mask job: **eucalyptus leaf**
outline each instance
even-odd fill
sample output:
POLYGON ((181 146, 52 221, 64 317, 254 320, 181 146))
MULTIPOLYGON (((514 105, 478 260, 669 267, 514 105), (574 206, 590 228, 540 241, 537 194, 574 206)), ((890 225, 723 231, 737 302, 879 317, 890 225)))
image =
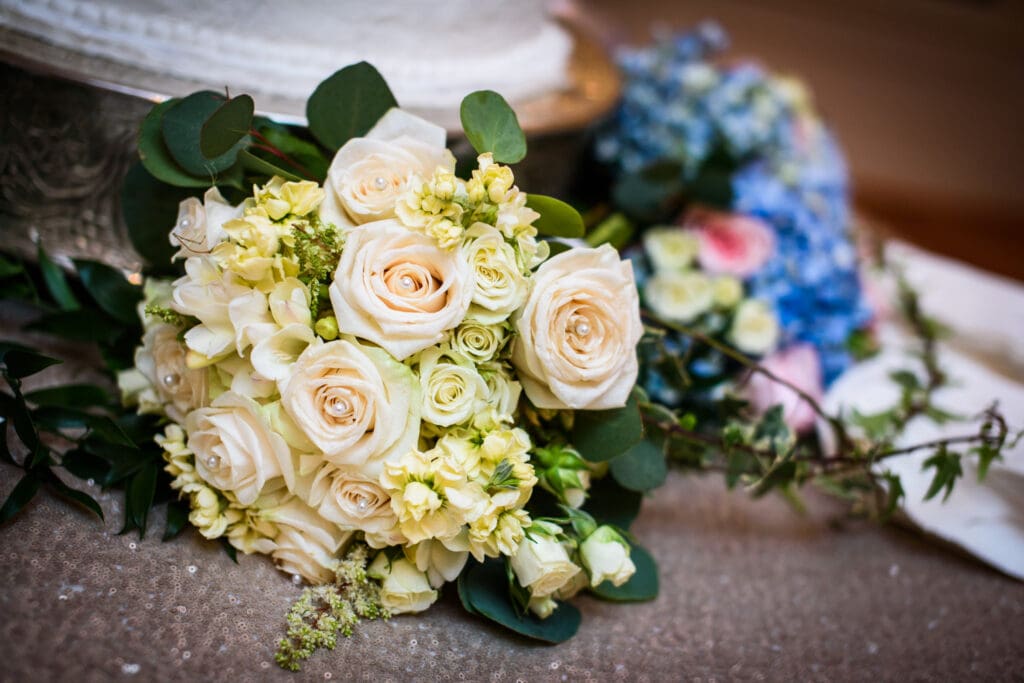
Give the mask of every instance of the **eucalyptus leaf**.
POLYGON ((624 407, 615 409, 595 411, 576 411, 572 435, 572 443, 584 458, 591 462, 605 462, 613 459, 631 448, 643 438, 643 425, 639 405, 639 397, 635 389, 624 407))
POLYGON ((275 164, 260 157, 248 150, 243 150, 239 155, 239 161, 242 167, 257 174, 269 176, 279 175, 286 180, 293 181, 298 181, 302 180, 299 176, 275 164))
POLYGON ((211 184, 208 174, 193 175, 184 170, 172 156, 165 143, 162 125, 165 113, 179 102, 180 98, 173 98, 154 106, 146 116, 141 126, 138 141, 138 150, 141 162, 150 175, 161 182, 177 187, 191 188, 206 187, 211 184))
POLYGON ((591 589, 592 593, 605 600, 620 602, 634 602, 654 600, 659 595, 659 579, 657 565, 653 557, 641 546, 634 544, 631 548, 630 558, 636 567, 636 572, 626 583, 617 587, 606 581, 591 589))
POLYGON ((331 151, 335 151, 351 138, 365 135, 390 108, 399 106, 386 82, 376 68, 366 62, 360 62, 341 69, 319 84, 307 102, 306 113, 310 131, 317 140, 331 151))
POLYGON ((544 195, 528 194, 526 205, 541 215, 533 224, 540 234, 566 238, 580 238, 584 236, 585 230, 583 219, 577 210, 568 204, 557 199, 544 195))
POLYGON ((491 152, 495 161, 507 164, 517 163, 525 157, 527 150, 526 139, 514 111, 503 97, 494 91, 484 90, 471 93, 464 98, 460 107, 460 120, 468 141, 479 154, 491 152))
POLYGON ((253 123, 254 101, 249 95, 241 95, 223 102, 202 125, 200 132, 200 150, 203 156, 209 159, 214 159, 226 154, 248 134, 253 123))
MULTIPOLYGON (((130 168, 123 183, 121 197, 122 212, 132 245, 151 267, 168 268, 175 250, 169 240, 169 234, 175 224, 180 202, 188 197, 198 195, 198 190, 171 186, 154 176, 146 165, 139 163, 130 168)), ((209 180, 205 180, 198 186, 209 187, 209 180)))
POLYGON ((504 561, 490 559, 481 564, 471 562, 460 575, 458 581, 458 591, 460 599, 468 612, 484 617, 526 637, 550 643, 559 643, 568 640, 578 631, 581 621, 581 615, 578 609, 567 603, 560 603, 548 619, 541 619, 529 611, 521 614, 516 611, 510 598, 508 580, 504 561))
POLYGON ((628 530, 639 514, 643 497, 641 493, 625 489, 610 475, 593 482, 589 491, 589 496, 584 506, 584 510, 594 517, 598 524, 607 524, 623 529, 628 530))
POLYGON ((47 289, 60 309, 66 311, 79 309, 79 304, 72 291, 64 272, 48 255, 40 244, 37 251, 40 270, 47 289))
POLYGON ((325 179, 330 161, 324 154, 320 147, 293 134, 290 129, 282 126, 262 127, 260 132, 270 144, 304 166, 313 178, 321 182, 325 179))
POLYGON ((34 496, 39 490, 41 483, 40 479, 30 472, 24 475, 8 496, 2 507, 0 507, 0 524, 10 519, 22 509, 34 496))
POLYGON ((644 492, 656 488, 664 483, 667 473, 666 459, 661 446, 645 438, 624 453, 610 462, 610 471, 615 480, 625 488, 633 491, 644 492))
POLYGON ((120 322, 130 325, 140 325, 137 307, 143 296, 142 287, 130 283, 122 273, 113 267, 97 261, 75 260, 75 266, 85 288, 100 307, 120 322))
POLYGON ((224 95, 211 91, 199 91, 186 97, 169 107, 163 114, 161 125, 163 139, 172 158, 187 173, 195 176, 208 178, 208 185, 221 173, 225 171, 235 163, 238 153, 244 145, 245 139, 241 139, 227 151, 220 155, 212 158, 206 157, 201 148, 202 131, 208 120, 210 120, 226 101, 224 95))

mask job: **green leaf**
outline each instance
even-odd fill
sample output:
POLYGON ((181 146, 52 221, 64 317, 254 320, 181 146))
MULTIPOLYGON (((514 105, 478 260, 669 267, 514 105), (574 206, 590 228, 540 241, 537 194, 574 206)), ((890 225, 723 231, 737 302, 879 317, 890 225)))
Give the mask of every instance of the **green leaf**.
POLYGON ((491 152, 495 161, 507 164, 517 163, 525 157, 527 150, 526 139, 514 111, 503 97, 494 91, 484 90, 471 93, 463 99, 460 108, 460 119, 467 138, 478 154, 491 152))
POLYGON ((0 279, 6 279, 23 273, 24 269, 21 264, 10 260, 0 255, 0 279))
POLYGON ((528 194, 526 205, 541 215, 533 224, 540 234, 557 237, 570 238, 578 238, 583 237, 585 230, 583 219, 577 210, 568 204, 557 199, 543 195, 528 194))
POLYGON ((81 448, 75 448, 63 453, 61 457, 61 466, 77 478, 84 480, 92 479, 97 482, 104 482, 110 469, 110 464, 100 457, 81 448))
POLYGON ((879 440, 888 436, 895 427, 898 417, 895 410, 889 410, 871 414, 864 414, 854 409, 851 414, 851 422, 856 425, 862 428, 867 436, 872 439, 879 440))
POLYGON ((171 186, 182 188, 208 187, 211 183, 209 177, 204 174, 197 176, 188 173, 174 160, 164 141, 162 125, 165 112, 180 102, 180 98, 173 98, 154 106, 146 116, 141 126, 138 141, 138 149, 141 163, 152 177, 171 186))
POLYGON ((237 550, 229 541, 226 537, 221 537, 221 545, 225 552, 232 561, 234 563, 238 565, 237 550))
POLYGON ((59 364, 63 361, 38 353, 18 344, 7 342, 0 342, 0 360, 5 366, 4 374, 9 377, 19 379, 33 375, 53 365, 59 364))
POLYGON ((521 614, 516 611, 510 598, 508 581, 504 561, 490 559, 481 564, 471 562, 460 575, 458 581, 458 591, 461 602, 469 612, 489 619, 523 636, 550 643, 559 643, 568 640, 578 631, 581 621, 581 615, 578 609, 567 603, 560 603, 551 616, 546 619, 541 619, 529 611, 521 614))
POLYGON ((42 332, 73 341, 94 342, 100 342, 109 339, 119 331, 115 328, 122 325, 98 310, 81 310, 62 312, 42 316, 24 327, 28 330, 42 332))
POLYGON ((628 450, 643 438, 643 424, 635 389, 624 407, 615 409, 595 411, 576 411, 572 435, 572 443, 584 458, 591 462, 603 462, 611 460, 628 450))
POLYGON ((61 406, 71 408, 83 408, 108 405, 111 401, 111 396, 104 388, 95 385, 81 384, 69 384, 36 390, 25 394, 25 400, 38 406, 61 406))
POLYGON ((247 170, 258 174, 270 176, 276 175, 290 181, 299 181, 303 179, 287 170, 256 155, 248 150, 243 150, 239 155, 239 160, 242 166, 247 170))
MULTIPOLYGON (((171 186, 155 177, 143 164, 137 163, 130 168, 123 183, 121 195, 121 208, 132 246, 152 266, 168 267, 176 249, 169 243, 169 234, 175 225, 180 202, 186 198, 198 194, 197 190, 171 186)), ((209 180, 204 180, 201 187, 210 186, 209 180)))
POLYGON ((683 184, 682 167, 676 162, 658 162, 636 173, 624 175, 618 179, 612 189, 613 202, 617 208, 639 223, 657 223, 675 218, 682 201, 683 184))
POLYGON ((145 535, 149 511, 152 506, 155 493, 158 468, 155 463, 149 463, 133 476, 127 487, 125 502, 125 522, 121 534, 134 528, 139 530, 140 538, 145 535))
POLYGON ((639 492, 645 492, 658 487, 664 483, 667 473, 666 459, 661 446, 648 439, 644 439, 624 453, 610 462, 610 471, 615 480, 626 489, 639 492))
POLYGON ((616 212, 591 229, 586 238, 588 245, 596 247, 606 243, 620 250, 628 245, 631 241, 636 229, 632 222, 622 213, 616 212))
POLYGON ((253 121, 254 109, 253 99, 248 95, 240 95, 226 101, 215 110, 203 124, 200 133, 200 152, 208 159, 214 159, 226 154, 249 133, 253 121))
POLYGON ((659 579, 657 566, 653 557, 640 545, 632 544, 630 557, 636 568, 634 575, 623 585, 616 587, 608 581, 603 582, 590 590, 593 594, 605 600, 620 602, 636 602, 654 600, 659 594, 659 579))
POLYGON ((63 430, 83 428, 91 430, 91 435, 111 444, 134 447, 134 443, 115 421, 105 415, 96 415, 79 410, 60 406, 42 406, 31 413, 40 428, 53 432, 59 432, 63 430))
POLYGON ((980 482, 984 480, 993 461, 1003 459, 998 449, 987 443, 983 443, 973 450, 978 457, 977 470, 977 480, 980 482))
POLYGON ((37 251, 40 269, 47 289, 61 310, 69 311, 79 309, 79 304, 71 289, 64 272, 57 264, 52 261, 40 244, 37 251))
POLYGON ((329 165, 329 161, 324 155, 320 147, 291 133, 289 129, 282 126, 269 126, 260 128, 260 132, 270 144, 304 166, 318 181, 322 181, 326 176, 329 165))
POLYGON ((162 540, 167 541, 172 539, 179 535, 188 522, 189 508, 187 504, 176 500, 168 502, 166 509, 166 520, 165 529, 162 540))
POLYGON ((952 421, 963 420, 964 416, 944 410, 930 404, 925 410, 925 415, 937 424, 945 424, 952 421))
POLYGON ((366 62, 360 62, 341 69, 319 84, 307 102, 306 113, 310 131, 317 140, 331 151, 335 151, 351 138, 365 135, 389 109, 398 105, 385 80, 375 68, 366 62))
POLYGON ((905 390, 910 391, 914 391, 921 388, 920 380, 914 373, 908 370, 895 370, 888 375, 891 379, 905 390))
POLYGON ((67 485, 54 474, 49 472, 48 482, 53 489, 61 496, 85 508, 103 520, 104 516, 102 509, 98 502, 85 492, 73 488, 67 485))
POLYGON ((572 249, 572 246, 564 242, 556 241, 546 241, 549 246, 549 257, 552 257, 558 254, 572 249))
POLYGON ((895 512, 901 500, 905 499, 905 492, 900 477, 896 474, 890 471, 885 471, 882 476, 888 484, 887 498, 886 505, 882 515, 882 520, 885 521, 889 520, 895 512))
POLYGON ((194 176, 209 178, 207 184, 235 163, 239 151, 243 148, 245 141, 244 137, 227 151, 215 157, 210 158, 203 154, 201 147, 202 131, 206 124, 224 104, 227 99, 222 95, 212 91, 201 91, 192 94, 173 104, 164 112, 161 124, 163 139, 172 159, 187 173, 194 176))
POLYGON ((0 506, 0 525, 10 519, 22 509, 34 496, 40 488, 41 482, 33 473, 26 473, 11 492, 1 508, 0 506))
POLYGON ((128 325, 140 325, 137 306, 144 296, 141 286, 131 284, 120 271, 103 263, 94 261, 76 260, 75 265, 85 287, 91 296, 102 309, 119 321, 128 325))
POLYGON ((610 475, 593 482, 589 491, 589 496, 584 506, 584 510, 594 517, 598 524, 607 524, 623 529, 628 530, 638 515, 642 504, 643 497, 641 493, 625 489, 610 475))
POLYGON ((943 446, 939 451, 925 461, 922 466, 922 471, 932 468, 936 471, 924 498, 925 502, 933 498, 942 490, 945 490, 943 501, 947 500, 951 493, 957 478, 963 474, 960 455, 949 451, 943 446))

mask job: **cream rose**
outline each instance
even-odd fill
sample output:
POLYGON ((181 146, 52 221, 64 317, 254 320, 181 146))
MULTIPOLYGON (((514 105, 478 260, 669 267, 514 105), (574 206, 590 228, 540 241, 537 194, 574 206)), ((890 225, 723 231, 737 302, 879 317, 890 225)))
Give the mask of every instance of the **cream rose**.
POLYGON ((580 571, 579 567, 571 561, 566 550, 557 540, 546 534, 530 533, 523 539, 511 560, 511 566, 520 584, 529 590, 532 597, 550 596, 560 589, 580 571))
POLYGON ((439 426, 450 426, 467 422, 483 408, 490 392, 488 386, 471 360, 453 351, 435 347, 422 351, 419 361, 419 372, 422 389, 422 415, 424 420, 439 426))
POLYGON ((638 297, 630 262, 621 260, 612 246, 604 245, 596 249, 575 248, 554 256, 535 272, 529 299, 513 321, 519 336, 514 341, 512 358, 524 390, 534 405, 541 408, 606 409, 624 405, 637 378, 638 366, 635 350, 642 334, 638 297))
POLYGON ((697 255, 699 247, 699 242, 697 238, 692 232, 673 226, 665 226, 652 228, 644 232, 643 239, 644 251, 654 268, 655 272, 675 272, 687 269, 693 262, 697 255))
POLYGON ((738 306, 728 334, 728 339, 740 350, 746 353, 757 355, 766 354, 774 350, 778 342, 780 333, 778 318, 765 302, 749 299, 744 301, 738 306))
POLYGON ((404 541, 400 533, 395 530, 397 519, 391 507, 390 497, 381 487, 376 479, 371 479, 354 470, 326 463, 317 472, 312 483, 308 501, 311 506, 315 507, 323 518, 346 530, 361 531, 379 540, 386 540, 385 545, 397 545, 404 541))
POLYGON ((454 171, 454 158, 445 147, 445 130, 399 109, 393 108, 364 137, 351 139, 338 150, 329 168, 325 184, 326 196, 320 207, 320 218, 340 226, 356 225, 394 217, 397 200, 419 180, 429 178, 438 166, 454 171))
POLYGON ((444 251, 431 238, 410 231, 393 219, 364 225, 350 232, 330 290, 330 296, 340 331, 377 343, 400 360, 443 340, 446 332, 461 323, 469 307, 473 291, 473 273, 458 251, 444 251))
POLYGON ((334 580, 338 554, 352 533, 340 529, 333 523, 319 516, 316 511, 297 498, 291 498, 288 502, 279 507, 263 511, 260 516, 277 525, 278 532, 273 541, 272 558, 279 569, 289 574, 300 576, 311 584, 329 583, 334 580))
POLYGON ((242 206, 234 207, 227 203, 218 189, 214 187, 206 191, 202 203, 196 197, 190 197, 180 203, 178 216, 169 238, 172 245, 180 247, 178 252, 174 255, 175 259, 209 254, 217 244, 226 239, 227 235, 223 228, 224 223, 242 216, 243 210, 242 206))
POLYGON ((527 296, 528 284, 518 265, 516 251, 494 227, 477 222, 464 233, 467 240, 463 248, 464 256, 474 270, 474 286, 470 316, 484 323, 497 323, 506 320, 512 312, 519 308, 527 296))
POLYGON ((379 553, 367 570, 367 575, 381 581, 380 603, 393 614, 422 612, 435 602, 439 593, 432 588, 425 573, 421 571, 411 562, 404 558, 389 560, 384 553, 379 553))
POLYGON ((309 346, 296 360, 288 377, 281 384, 282 405, 287 413, 310 441, 334 464, 350 466, 366 477, 374 478, 380 473, 384 462, 397 457, 416 447, 419 433, 420 417, 418 381, 410 369, 394 360, 381 350, 346 339, 309 346))
POLYGON ((147 379, 152 389, 139 394, 140 408, 147 411, 153 410, 162 411, 175 422, 183 422, 190 411, 206 404, 208 387, 207 369, 189 369, 186 364, 186 349, 178 339, 178 328, 167 324, 153 325, 145 334, 142 346, 137 348, 134 356, 135 366, 147 379))
POLYGON ((494 358, 502 348, 508 335, 508 327, 505 323, 487 324, 471 318, 466 318, 456 329, 452 336, 451 341, 452 348, 478 364, 487 362, 494 358))
POLYGON ((187 416, 184 426, 188 435, 187 447, 195 454, 195 471, 201 478, 216 489, 233 494, 241 505, 253 504, 270 480, 283 476, 290 489, 294 480, 294 468, 289 447, 282 437, 270 429, 257 403, 232 392, 220 395, 209 407, 196 409, 187 416))
POLYGON ((686 322, 690 322, 713 307, 715 288, 709 277, 698 271, 687 272, 667 272, 655 274, 648 280, 644 293, 645 302, 655 314, 667 320, 686 322))
POLYGON ((631 550, 629 545, 619 532, 609 526, 600 526, 581 543, 580 552, 581 560, 589 575, 591 587, 595 587, 607 579, 615 586, 620 586, 630 579, 637 569, 630 558, 631 550))

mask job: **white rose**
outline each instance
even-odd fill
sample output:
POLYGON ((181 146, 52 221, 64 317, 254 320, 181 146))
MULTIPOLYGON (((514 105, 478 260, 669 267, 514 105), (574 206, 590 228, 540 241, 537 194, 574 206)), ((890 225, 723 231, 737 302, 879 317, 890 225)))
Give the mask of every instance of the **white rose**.
POLYGON ((725 309, 730 309, 737 305, 743 297, 743 284, 736 278, 729 275, 724 275, 715 278, 713 284, 713 292, 714 304, 719 307, 725 309))
POLYGON ((400 544, 404 540, 395 529, 398 520, 391 507, 390 497, 381 487, 376 479, 370 479, 353 470, 326 463, 316 472, 308 499, 309 504, 317 509, 322 517, 344 529, 365 532, 369 535, 390 537, 391 541, 388 545, 400 544))
POLYGON ((656 315, 670 321, 689 322, 710 309, 714 302, 715 289, 709 277, 698 271, 689 271, 684 273, 668 272, 655 274, 647 282, 644 293, 646 303, 656 315))
POLYGON ((186 364, 186 349, 178 339, 178 328, 165 323, 151 326, 143 337, 143 345, 137 348, 134 356, 135 366, 147 379, 152 389, 139 394, 140 409, 144 412, 162 411, 175 422, 184 422, 187 413, 206 404, 208 391, 207 369, 189 369, 186 364))
POLYGON ((429 178, 438 166, 454 171, 454 158, 445 147, 445 130, 394 107, 364 137, 350 139, 337 152, 329 168, 325 184, 326 195, 319 212, 322 219, 340 226, 348 226, 394 217, 397 200, 419 179, 429 178))
POLYGON ((644 250, 656 273, 682 271, 691 265, 696 257, 699 249, 699 242, 695 234, 691 231, 676 227, 665 226, 653 228, 646 231, 643 236, 644 250))
POLYGON ((435 347, 422 351, 419 361, 419 372, 422 389, 422 418, 437 426, 449 426, 467 422, 484 407, 489 391, 487 384, 477 371, 473 362, 456 352, 435 347))
POLYGON ((312 584, 328 583, 334 580, 338 554, 352 533, 341 530, 334 524, 322 518, 311 508, 299 499, 293 497, 280 507, 265 510, 260 514, 266 520, 276 524, 278 532, 273 541, 272 557, 280 570, 290 574, 300 576, 312 584))
POLYGON ((541 619, 545 619, 551 616, 551 615, 558 606, 556 601, 549 595, 543 596, 532 596, 529 601, 528 608, 541 619))
POLYGON ((585 539, 580 546, 581 560, 589 575, 591 587, 595 587, 606 580, 611 581, 614 586, 621 586, 637 571, 630 557, 631 547, 616 530, 609 526, 600 526, 585 539))
POLYGON ((447 331, 455 327, 463 320, 469 307, 473 291, 473 273, 458 251, 444 251, 428 236, 412 232, 393 219, 364 225, 350 232, 330 290, 330 296, 340 331, 377 343, 399 360, 443 340, 447 331))
MULTIPOLYGON (((405 547, 405 553, 408 559, 413 562, 419 571, 425 572, 432 587, 438 588, 447 582, 456 580, 467 562, 469 554, 466 550, 454 550, 449 548, 441 541, 434 539, 429 539, 405 547)), ((456 546, 457 543, 448 542, 456 546)))
POLYGON ((528 293, 528 282, 519 267, 515 250, 496 228, 477 222, 466 231, 465 236, 468 240, 463 248, 464 257, 474 271, 474 287, 470 315, 477 320, 486 323, 502 322, 521 306, 528 293))
POLYGON ((478 370, 485 381, 488 389, 488 393, 486 402, 496 413, 500 419, 511 422, 517 408, 522 391, 522 387, 520 383, 512 378, 509 371, 504 363, 496 362, 479 365, 478 370))
POLYGON ((206 191, 202 203, 195 197, 188 197, 179 204, 179 211, 175 225, 169 237, 171 245, 180 247, 178 252, 174 255, 175 259, 209 254, 217 244, 226 239, 227 235, 223 228, 224 223, 242 216, 243 206, 233 207, 227 203, 217 188, 213 187, 206 191))
POLYGON ((379 553, 367 570, 367 575, 382 582, 380 597, 382 606, 394 614, 422 612, 435 602, 439 593, 432 588, 425 573, 421 571, 409 560, 402 558, 389 561, 385 553, 379 553))
POLYGON ((511 566, 520 584, 529 590, 532 597, 550 596, 560 589, 580 571, 579 567, 571 561, 566 550, 557 540, 545 534, 532 533, 526 536, 519 545, 515 554, 511 559, 511 566))
POLYGON ((635 349, 643 332, 631 263, 620 260, 616 251, 607 244, 595 249, 574 248, 557 255, 542 264, 533 277, 532 290, 526 303, 513 319, 519 336, 514 340, 512 361, 519 371, 519 378, 528 397, 539 408, 607 409, 624 405, 636 380, 638 367, 635 349))
POLYGON ((338 340, 308 347, 296 360, 289 376, 281 385, 282 405, 297 426, 331 463, 349 466, 367 478, 376 478, 385 462, 400 457, 417 446, 420 423, 419 392, 418 380, 409 368, 394 360, 381 350, 347 340, 338 340))
POLYGON ((765 303, 757 300, 748 299, 742 302, 738 307, 728 334, 729 340, 740 350, 748 354, 763 355, 768 353, 775 349, 779 338, 779 325, 777 317, 765 303))
POLYGON ((467 317, 455 330, 451 338, 451 347, 477 364, 485 363, 491 360, 502 348, 508 335, 508 329, 505 323, 489 324, 467 317))
POLYGON ((187 447, 195 454, 195 467, 197 474, 214 488, 234 494, 240 504, 248 505, 255 501, 270 480, 283 476, 290 489, 294 480, 294 468, 289 447, 282 437, 270 429, 256 402, 229 391, 218 397, 210 406, 192 411, 186 418, 185 427, 188 437, 187 447))

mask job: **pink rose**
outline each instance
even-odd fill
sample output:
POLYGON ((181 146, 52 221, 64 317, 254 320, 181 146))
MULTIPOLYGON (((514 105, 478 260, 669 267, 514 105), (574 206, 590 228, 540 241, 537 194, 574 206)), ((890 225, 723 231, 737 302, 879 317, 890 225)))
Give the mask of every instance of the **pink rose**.
MULTIPOLYGON (((741 393, 757 413, 762 414, 775 405, 782 404, 784 421, 795 432, 806 432, 814 426, 816 415, 812 407, 794 391, 760 373, 754 373, 743 387, 741 393)), ((771 354, 762 361, 762 365, 775 375, 801 389, 817 401, 822 401, 823 389, 820 362, 816 349, 810 344, 796 344, 771 354)))
POLYGON ((684 228, 693 230, 698 238, 698 259, 703 269, 712 274, 728 274, 744 279, 756 273, 775 252, 775 236, 770 226, 758 219, 742 215, 697 208, 688 212, 683 223, 684 228))

